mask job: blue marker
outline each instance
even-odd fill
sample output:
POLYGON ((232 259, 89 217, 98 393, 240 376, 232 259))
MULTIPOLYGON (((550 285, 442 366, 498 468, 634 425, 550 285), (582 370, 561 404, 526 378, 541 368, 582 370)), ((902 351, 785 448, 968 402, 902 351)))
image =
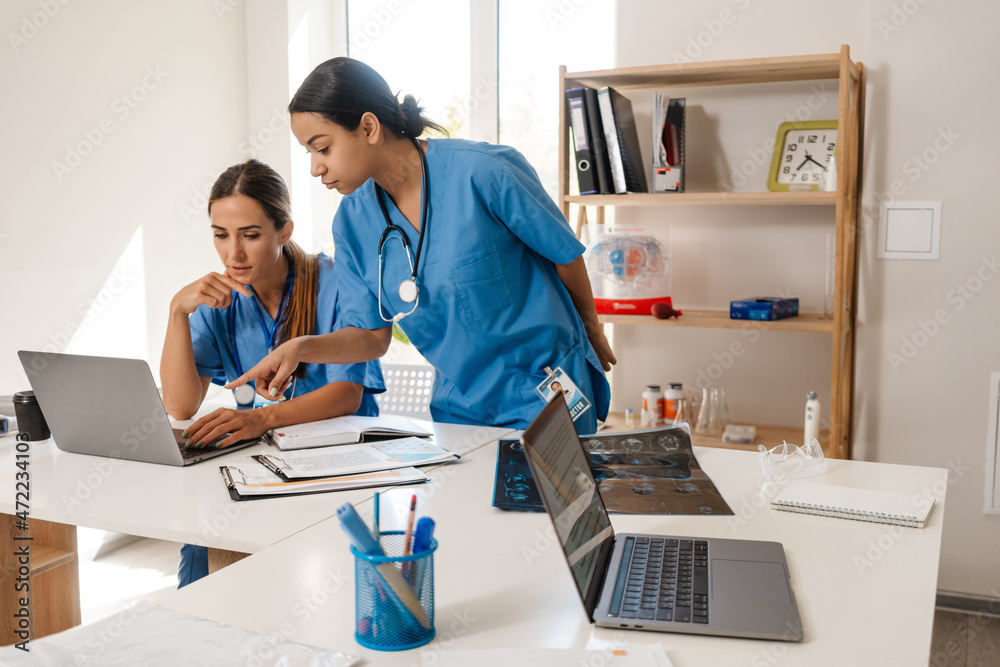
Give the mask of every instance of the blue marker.
POLYGON ((430 547, 432 537, 435 525, 433 519, 427 517, 423 517, 418 520, 414 534, 412 554, 417 554, 424 551, 430 547))

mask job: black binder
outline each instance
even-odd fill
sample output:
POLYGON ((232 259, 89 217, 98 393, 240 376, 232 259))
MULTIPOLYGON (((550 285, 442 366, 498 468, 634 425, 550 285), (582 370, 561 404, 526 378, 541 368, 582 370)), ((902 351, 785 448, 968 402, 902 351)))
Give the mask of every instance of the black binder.
POLYGON ((573 88, 566 91, 567 112, 569 116, 569 125, 572 131, 572 139, 575 152, 575 160, 580 194, 595 194, 599 192, 599 187, 593 163, 592 141, 588 118, 587 102, 584 88, 573 88))
POLYGON ((630 100, 610 87, 603 87, 598 92, 599 106, 609 157, 610 167, 615 193, 619 194, 627 192, 642 193, 648 192, 646 173, 642 160, 641 151, 630 100))
POLYGON ((614 194, 615 190, 611 175, 607 147, 601 120, 597 91, 591 88, 584 89, 588 122, 591 135, 591 149, 593 161, 592 170, 596 171, 598 189, 601 194, 614 194))

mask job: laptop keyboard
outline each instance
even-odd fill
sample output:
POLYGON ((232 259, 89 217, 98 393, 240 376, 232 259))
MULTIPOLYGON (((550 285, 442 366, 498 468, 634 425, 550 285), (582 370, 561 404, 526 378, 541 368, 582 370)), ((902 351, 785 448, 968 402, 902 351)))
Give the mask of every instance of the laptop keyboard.
POLYGON ((624 619, 651 620, 707 624, 709 618, 708 541, 647 537, 627 537, 608 615, 624 619))

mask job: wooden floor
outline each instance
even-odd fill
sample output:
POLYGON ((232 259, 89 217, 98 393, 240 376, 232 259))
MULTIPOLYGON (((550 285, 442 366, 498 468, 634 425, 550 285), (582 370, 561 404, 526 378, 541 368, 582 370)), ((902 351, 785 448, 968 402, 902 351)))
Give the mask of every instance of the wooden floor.
POLYGON ((991 615, 962 613, 938 608, 935 615, 931 654, 929 665, 933 667, 994 667, 1000 664, 1000 617, 991 615))
MULTIPOLYGON (((178 544, 149 539, 126 537, 81 528, 81 600, 83 623, 91 623, 120 611, 127 606, 143 598, 154 600, 176 587, 178 544)), ((935 616, 929 667, 1000 667, 1000 617, 964 613, 938 608, 935 616)))

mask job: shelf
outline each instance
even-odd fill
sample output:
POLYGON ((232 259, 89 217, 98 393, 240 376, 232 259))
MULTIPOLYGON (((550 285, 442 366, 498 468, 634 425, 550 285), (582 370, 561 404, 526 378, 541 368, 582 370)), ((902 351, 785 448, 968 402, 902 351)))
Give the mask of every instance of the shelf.
POLYGON ((62 565, 74 563, 77 559, 77 555, 74 551, 69 551, 48 546, 31 546, 31 574, 34 576, 62 565))
MULTIPOLYGON (((696 446, 731 449, 735 450, 756 452, 759 444, 763 445, 768 449, 786 442, 797 445, 801 444, 803 437, 803 428, 774 425, 756 425, 756 434, 753 444, 726 443, 721 440, 721 436, 707 436, 694 433, 692 428, 692 443, 696 446)), ((613 412, 608 414, 607 426, 600 433, 626 432, 632 430, 642 430, 637 415, 635 420, 636 425, 630 428, 624 427, 624 414, 620 412, 613 412)), ((832 457, 829 444, 829 431, 822 431, 819 438, 824 454, 828 458, 832 457)))
POLYGON ((564 202, 585 205, 608 206, 653 206, 676 205, 749 205, 836 206, 837 192, 801 191, 799 192, 754 192, 738 193, 734 192, 676 193, 629 193, 617 195, 570 195, 563 197, 564 202))
MULTIPOLYGON (((835 228, 835 265, 832 269, 834 318, 811 314, 770 322, 729 319, 729 309, 711 310, 684 309, 680 319, 658 320, 648 315, 600 314, 601 323, 632 325, 813 332, 829 335, 832 341, 830 410, 830 432, 824 435, 824 448, 832 458, 850 458, 853 402, 855 323, 856 314, 858 225, 865 103, 864 66, 851 60, 849 46, 844 44, 838 53, 783 57, 666 64, 572 72, 560 67, 559 206, 568 221, 575 206, 577 237, 588 220, 588 208, 595 207, 598 224, 603 224, 607 207, 732 206, 810 206, 833 219, 835 228), (591 195, 570 194, 570 182, 574 175, 566 91, 583 86, 596 90, 608 86, 645 103, 650 95, 636 95, 634 91, 666 91, 674 97, 674 89, 734 85, 742 87, 735 94, 748 94, 747 85, 818 81, 835 80, 837 91, 838 150, 836 161, 839 187, 836 192, 794 191, 648 193, 591 195)), ((802 428, 759 426, 758 438, 767 445, 780 444, 782 438, 799 444, 802 428)), ((741 447, 722 443, 720 438, 708 439, 697 436, 697 445, 741 447)), ((772 94, 787 86, 777 85, 752 94, 772 94)), ((733 107, 730 122, 748 123, 733 107)), ((699 220, 698 211, 689 208, 686 219, 699 220)), ((749 221, 762 218, 746 210, 749 221)), ((697 95, 693 89, 686 94, 690 102, 697 95)), ((764 121, 757 119, 760 131, 765 133, 764 121)))
POLYGON ((817 314, 804 313, 794 317, 771 321, 729 319, 729 310, 691 310, 682 308, 682 317, 661 320, 649 315, 599 315, 600 323, 617 324, 659 326, 712 328, 741 329, 751 328, 763 330, 822 332, 831 333, 833 329, 833 320, 824 318, 817 314))
MULTIPOLYGON (((621 91, 630 89, 682 87, 837 79, 840 74, 841 55, 837 53, 806 56, 732 60, 616 68, 612 70, 569 72, 565 75, 567 87, 582 86, 597 88, 610 85, 621 91)), ((861 75, 852 61, 848 67, 851 80, 858 80, 861 75)))

